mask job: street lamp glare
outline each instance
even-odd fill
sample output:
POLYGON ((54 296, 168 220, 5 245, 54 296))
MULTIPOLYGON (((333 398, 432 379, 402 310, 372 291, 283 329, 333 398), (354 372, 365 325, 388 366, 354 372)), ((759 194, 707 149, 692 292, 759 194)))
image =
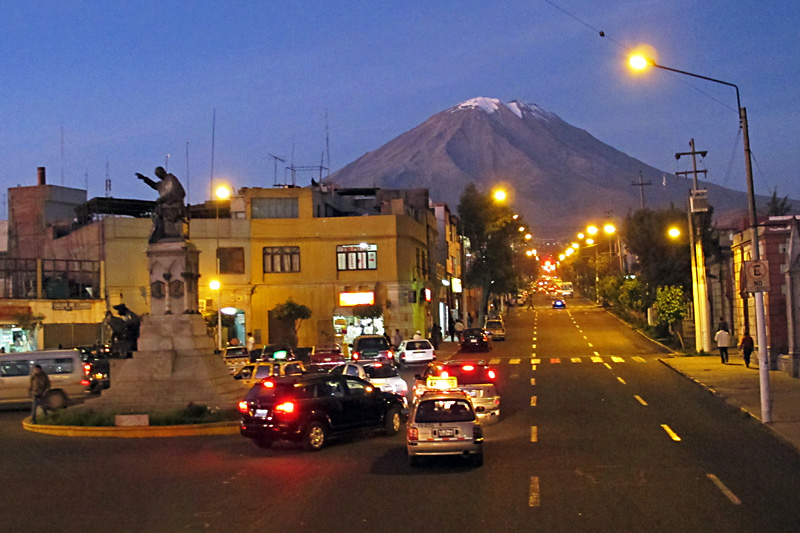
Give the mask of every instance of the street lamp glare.
POLYGON ((674 238, 672 239, 679 237, 681 233, 679 229, 675 227, 668 229, 668 233, 669 237, 674 238))
POLYGON ((574 243, 572 243, 571 246, 573 249, 577 249, 579 248, 579 244, 576 242, 574 243))
POLYGON ((654 64, 653 60, 648 58, 641 54, 635 54, 629 57, 628 64, 633 70, 641 71, 654 64))
POLYGON ((505 191, 501 189, 497 189, 493 194, 493 198, 497 201, 503 201, 506 199, 507 195, 505 191))
POLYGON ((216 188, 215 193, 217 198, 223 200, 221 199, 226 199, 230 197, 231 192, 229 188, 225 185, 221 185, 216 188))
POLYGON ((214 291, 216 291, 220 289, 221 285, 219 280, 211 280, 209 283, 209 288, 214 291))
POLYGON ((606 234, 612 234, 616 231, 616 227, 612 224, 606 224, 603 229, 606 234))
POLYGON ((599 230, 598 229, 596 226, 592 225, 592 226, 587 227, 587 232, 589 235, 593 235, 597 234, 599 230))
POLYGON ((587 238, 586 241, 587 244, 590 245, 594 244, 594 240, 590 238, 587 238))
POLYGON ((583 233, 578 233, 577 235, 578 239, 582 239, 581 240, 585 238, 585 234, 583 233))
POLYGON ((523 237, 527 240, 533 239, 532 238, 532 234, 528 233, 523 237))

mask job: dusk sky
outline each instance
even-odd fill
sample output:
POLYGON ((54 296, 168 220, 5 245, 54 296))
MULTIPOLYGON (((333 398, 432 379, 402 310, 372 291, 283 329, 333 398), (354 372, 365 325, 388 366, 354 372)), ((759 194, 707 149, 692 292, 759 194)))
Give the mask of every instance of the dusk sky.
MULTIPOLYGON (((629 51, 644 43, 654 48, 660 64, 737 84, 748 113, 757 193, 800 196, 800 1, 711 0, 633 1, 622 0, 434 1, 104 1, 7 1, 0 23, 0 185, 35 185, 37 166, 47 166, 48 183, 88 189, 89 197, 104 196, 107 162, 113 197, 154 199, 154 192, 135 178, 136 171, 152 176, 154 167, 164 164, 184 182, 193 204, 208 199, 212 152, 212 118, 216 109, 214 175, 237 187, 274 185, 274 154, 288 160, 278 166, 278 182, 285 182, 283 167, 294 157, 295 166, 326 166, 326 112, 332 172, 446 109, 478 96, 534 103, 640 161, 670 173, 691 168, 689 160, 676 161, 673 154, 688 150, 691 137, 708 155, 701 164, 713 184, 745 191, 743 152, 733 88, 652 69, 634 76, 624 64, 629 51)), ((306 186, 317 173, 300 172, 296 184, 306 186)))

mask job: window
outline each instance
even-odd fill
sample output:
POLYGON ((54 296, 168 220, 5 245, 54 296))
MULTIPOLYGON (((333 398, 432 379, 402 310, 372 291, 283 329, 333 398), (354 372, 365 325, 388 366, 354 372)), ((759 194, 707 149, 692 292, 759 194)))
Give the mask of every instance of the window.
POLYGON ((245 272, 244 248, 240 247, 234 248, 217 248, 217 256, 219 260, 220 274, 244 274, 245 272))
POLYGON ((263 248, 263 269, 265 273, 300 272, 300 247, 292 246, 294 247, 267 247, 263 248))
POLYGON ((363 382, 353 379, 347 379, 347 387, 350 391, 350 395, 356 397, 362 397, 366 396, 367 391, 366 390, 367 384, 363 382))
POLYGON ((298 198, 253 198, 251 201, 251 219, 275 219, 298 218, 298 198))
POLYGON ((377 245, 373 244, 360 244, 358 245, 338 245, 336 249, 337 255, 337 270, 341 271, 350 270, 377 270, 377 245))

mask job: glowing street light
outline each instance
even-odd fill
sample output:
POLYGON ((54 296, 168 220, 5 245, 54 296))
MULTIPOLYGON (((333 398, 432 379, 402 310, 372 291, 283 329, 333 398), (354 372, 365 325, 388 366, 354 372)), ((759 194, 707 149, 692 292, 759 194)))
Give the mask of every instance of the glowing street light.
POLYGON ((596 235, 599 231, 597 227, 593 225, 589 226, 588 226, 586 230, 589 235, 596 235))
POLYGON ((670 238, 674 239, 678 238, 681 234, 680 230, 676 227, 670 227, 667 233, 670 238))
POLYGON ((493 197, 496 201, 501 202, 505 201, 507 197, 507 193, 502 189, 496 189, 493 193, 493 197))
POLYGON ((532 238, 532 234, 528 233, 523 237, 527 240, 533 239, 532 238))

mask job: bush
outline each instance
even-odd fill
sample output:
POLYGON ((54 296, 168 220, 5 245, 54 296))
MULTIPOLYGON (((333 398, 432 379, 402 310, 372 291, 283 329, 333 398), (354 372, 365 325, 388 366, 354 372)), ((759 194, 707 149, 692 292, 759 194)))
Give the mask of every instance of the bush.
POLYGON ((115 414, 148 414, 150 426, 162 426, 203 424, 238 420, 238 415, 235 410, 213 410, 204 405, 198 405, 190 403, 187 407, 179 410, 146 412, 131 410, 124 412, 116 412, 98 411, 80 406, 52 412, 38 418, 37 424, 45 425, 99 427, 115 427, 115 414))

